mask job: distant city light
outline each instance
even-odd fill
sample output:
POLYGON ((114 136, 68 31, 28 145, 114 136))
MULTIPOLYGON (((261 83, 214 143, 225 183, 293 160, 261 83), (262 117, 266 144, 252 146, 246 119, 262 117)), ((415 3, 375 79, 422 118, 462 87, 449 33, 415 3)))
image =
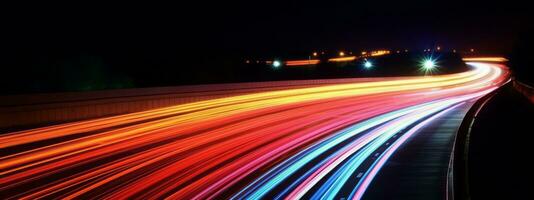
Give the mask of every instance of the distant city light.
POLYGON ((388 50, 378 50, 376 51, 372 51, 370 54, 370 56, 380 56, 388 54, 390 54, 390 51, 388 50))
POLYGON ((436 49, 439 51, 441 50, 441 47, 439 46, 438 45, 436 49))
POLYGON ((343 51, 340 51, 339 53, 339 57, 340 55, 341 57, 346 55, 345 54, 343 51))
POLYGON ((273 67, 277 68, 281 66, 281 62, 277 60, 274 60, 272 64, 273 67))
POLYGON ((313 52, 313 56, 317 56, 319 54, 317 52, 313 52))

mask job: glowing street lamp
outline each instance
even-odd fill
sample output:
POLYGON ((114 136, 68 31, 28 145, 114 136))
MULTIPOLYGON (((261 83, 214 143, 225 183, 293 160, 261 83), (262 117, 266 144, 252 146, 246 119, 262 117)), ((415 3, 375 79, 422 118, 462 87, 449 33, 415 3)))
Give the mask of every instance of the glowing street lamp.
POLYGON ((437 66, 438 67, 436 59, 435 59, 430 56, 423 59, 420 63, 421 71, 423 71, 426 73, 424 74, 431 73, 436 70, 437 66))
POLYGON ((279 68, 281 66, 281 62, 277 60, 274 60, 272 64, 273 67, 275 68, 279 68))
POLYGON ((373 66, 372 62, 368 61, 365 61, 364 66, 367 70, 368 69, 372 67, 373 67, 373 66))
POLYGON ((425 60, 422 65, 422 66, 425 70, 429 70, 433 69, 436 65, 434 61, 429 59, 427 60, 425 60))
POLYGON ((342 50, 340 53, 339 51, 339 56, 343 57, 345 54, 342 50))

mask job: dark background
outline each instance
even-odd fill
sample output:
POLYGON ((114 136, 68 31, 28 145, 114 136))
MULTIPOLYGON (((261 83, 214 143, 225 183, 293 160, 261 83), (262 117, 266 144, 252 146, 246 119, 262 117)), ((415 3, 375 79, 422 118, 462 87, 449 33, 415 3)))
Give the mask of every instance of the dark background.
POLYGON ((531 53, 533 32, 530 17, 530 6, 518 1, 501 1, 497 2, 477 1, 444 1, 262 1, 178 2, 174 4, 118 3, 105 3, 89 2, 73 4, 59 3, 30 4, 7 6, 3 15, 0 65, 2 69, 0 87, 0 95, 30 93, 94 90, 139 87, 263 80, 269 80, 271 75, 262 72, 269 69, 246 69, 256 75, 244 80, 246 66, 242 65, 246 59, 273 59, 306 58, 313 51, 335 52, 342 50, 358 52, 370 49, 408 49, 415 52, 440 45, 444 51, 455 49, 463 51, 474 47, 478 53, 507 55, 512 58, 512 65, 521 79, 532 84, 531 53))

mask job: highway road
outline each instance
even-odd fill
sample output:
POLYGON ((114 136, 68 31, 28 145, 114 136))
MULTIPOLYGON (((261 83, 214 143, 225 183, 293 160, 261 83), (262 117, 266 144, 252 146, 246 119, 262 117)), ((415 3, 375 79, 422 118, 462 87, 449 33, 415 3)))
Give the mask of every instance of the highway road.
MULTIPOLYGON (((280 89, 207 100, 129 114, 50 126, 0 135, 0 198, 5 199, 64 198, 124 198, 157 199, 164 197, 172 199, 217 199, 222 198, 243 199, 274 198, 357 199, 366 198, 366 192, 382 185, 373 183, 374 178, 380 176, 382 168, 390 168, 388 161, 400 149, 406 146, 423 131, 442 123, 436 122, 450 116, 462 116, 476 99, 498 88, 509 80, 509 72, 504 65, 471 61, 469 71, 455 74, 398 78, 379 78, 372 81, 280 89)), ((453 136, 455 129, 442 130, 453 136)))

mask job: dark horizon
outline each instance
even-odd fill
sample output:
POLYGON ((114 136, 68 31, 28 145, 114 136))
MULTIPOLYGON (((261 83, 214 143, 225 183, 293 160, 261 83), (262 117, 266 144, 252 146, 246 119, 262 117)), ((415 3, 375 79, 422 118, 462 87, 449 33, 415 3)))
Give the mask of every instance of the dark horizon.
POLYGON ((235 74, 241 63, 248 59, 305 58, 314 51, 355 51, 383 49, 418 51, 439 46, 445 51, 453 49, 464 51, 473 48, 477 53, 510 56, 517 54, 518 49, 524 48, 532 32, 527 6, 510 2, 453 2, 447 1, 429 2, 421 1, 399 2, 350 1, 336 2, 306 1, 267 1, 259 2, 236 1, 192 3, 179 5, 105 4, 24 6, 9 11, 4 29, 7 33, 3 38, 1 65, 8 67, 3 76, 2 93, 22 93, 44 91, 40 87, 56 80, 46 79, 66 79, 63 84, 85 79, 98 82, 92 89, 178 85, 181 81, 173 81, 173 75, 178 79, 205 79, 215 81, 220 74, 235 74), (187 75, 209 71, 201 78, 187 75), (141 76, 151 84, 138 84, 141 76), (126 82, 128 86, 117 84, 115 80, 126 82))

